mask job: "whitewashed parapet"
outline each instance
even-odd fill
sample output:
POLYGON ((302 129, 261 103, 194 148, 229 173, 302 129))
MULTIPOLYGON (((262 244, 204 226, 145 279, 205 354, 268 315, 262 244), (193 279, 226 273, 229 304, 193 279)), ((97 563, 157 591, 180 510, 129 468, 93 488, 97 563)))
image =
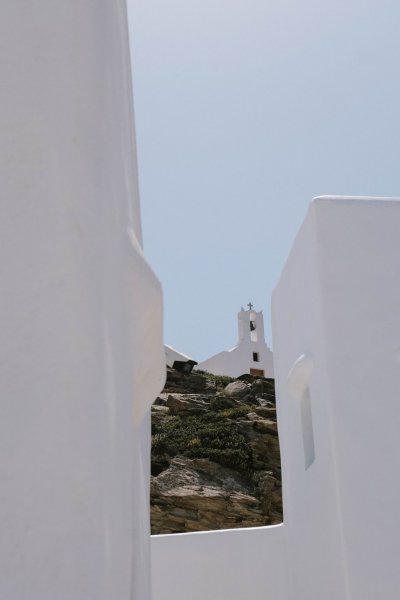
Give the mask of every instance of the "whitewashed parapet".
POLYGON ((248 598, 255 600, 285 600, 285 580, 283 560, 284 550, 283 525, 261 528, 225 530, 208 532, 152 536, 152 566, 153 600, 205 600, 242 600, 248 598))

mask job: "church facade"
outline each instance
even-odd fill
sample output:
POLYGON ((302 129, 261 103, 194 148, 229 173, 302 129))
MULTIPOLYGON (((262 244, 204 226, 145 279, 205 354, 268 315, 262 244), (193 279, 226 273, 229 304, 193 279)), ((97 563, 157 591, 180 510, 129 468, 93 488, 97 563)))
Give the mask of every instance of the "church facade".
POLYGON ((265 341, 263 313, 255 311, 253 305, 249 303, 249 310, 242 308, 238 315, 238 344, 230 350, 221 352, 198 364, 197 369, 207 371, 214 374, 236 377, 246 373, 256 376, 260 376, 274 378, 273 357, 273 353, 265 341))

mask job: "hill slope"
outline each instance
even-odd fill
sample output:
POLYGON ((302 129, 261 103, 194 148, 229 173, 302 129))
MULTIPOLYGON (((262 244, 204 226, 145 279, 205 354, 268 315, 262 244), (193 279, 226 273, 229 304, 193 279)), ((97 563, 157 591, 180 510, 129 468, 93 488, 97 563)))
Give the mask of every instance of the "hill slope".
POLYGON ((151 520, 153 534, 172 533, 277 524, 282 521, 282 501, 279 445, 276 418, 274 382, 270 379, 254 378, 247 374, 236 380, 199 372, 186 375, 168 368, 166 387, 152 407, 152 453, 151 520))

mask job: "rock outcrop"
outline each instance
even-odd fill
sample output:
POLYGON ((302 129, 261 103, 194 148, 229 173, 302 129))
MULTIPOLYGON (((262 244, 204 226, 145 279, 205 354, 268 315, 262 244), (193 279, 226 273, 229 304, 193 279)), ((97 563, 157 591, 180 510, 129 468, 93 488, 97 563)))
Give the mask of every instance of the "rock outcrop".
POLYGON ((152 462, 151 511, 152 533, 172 533, 276 524, 282 521, 282 505, 279 444, 276 417, 274 384, 272 380, 247 377, 236 380, 199 373, 185 375, 169 369, 165 389, 152 407, 152 462))

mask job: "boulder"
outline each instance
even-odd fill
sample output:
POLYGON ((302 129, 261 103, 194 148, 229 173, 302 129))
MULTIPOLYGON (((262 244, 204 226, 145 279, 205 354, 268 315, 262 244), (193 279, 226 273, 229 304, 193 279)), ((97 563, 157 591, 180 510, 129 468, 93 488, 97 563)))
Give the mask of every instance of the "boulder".
POLYGON ((166 402, 166 406, 172 415, 180 415, 178 416, 193 414, 199 414, 208 408, 207 398, 203 398, 197 395, 185 394, 170 394, 166 402))
POLYGON ((249 394, 251 388, 250 384, 243 381, 236 380, 236 381, 230 383, 225 387, 223 392, 225 396, 231 397, 235 397, 240 398, 245 396, 249 394))

